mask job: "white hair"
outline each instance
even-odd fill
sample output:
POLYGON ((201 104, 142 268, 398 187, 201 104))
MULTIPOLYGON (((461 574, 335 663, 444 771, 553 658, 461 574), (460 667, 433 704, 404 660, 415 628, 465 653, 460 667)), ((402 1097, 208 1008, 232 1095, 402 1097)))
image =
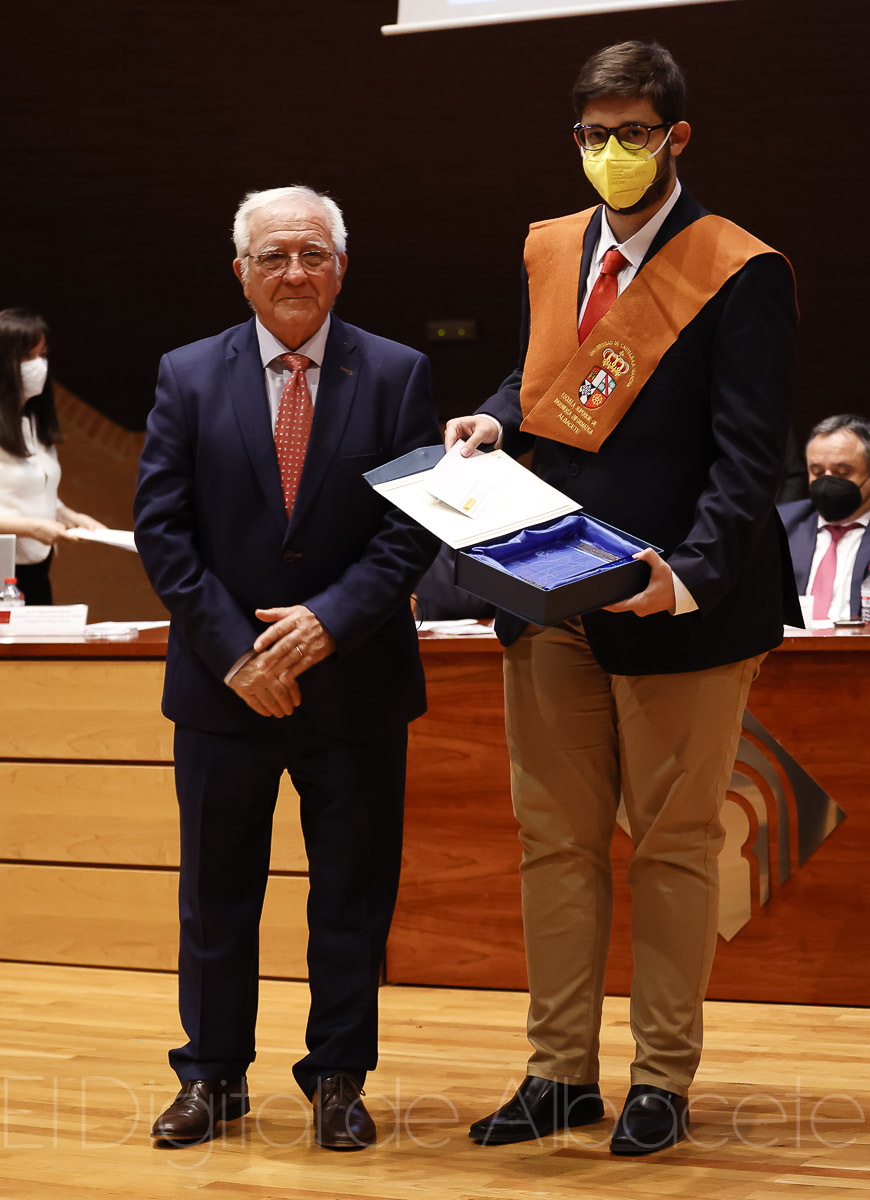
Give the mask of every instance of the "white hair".
POLYGON ((249 250, 251 217, 255 212, 287 199, 314 203, 321 208, 330 231, 336 253, 345 253, 347 237, 343 216, 339 207, 328 195, 319 193, 304 184, 251 192, 246 195, 237 210, 234 218, 233 235, 237 257, 243 262, 243 273, 247 273, 245 257, 249 250))

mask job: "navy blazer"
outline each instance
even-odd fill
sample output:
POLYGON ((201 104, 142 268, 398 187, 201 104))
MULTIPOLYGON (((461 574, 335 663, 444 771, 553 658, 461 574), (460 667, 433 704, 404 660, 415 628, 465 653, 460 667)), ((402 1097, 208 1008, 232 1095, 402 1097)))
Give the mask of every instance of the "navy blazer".
POLYGON ((300 676, 302 704, 289 720, 342 737, 364 737, 392 722, 407 722, 425 712, 425 689, 409 595, 436 553, 438 541, 377 495, 362 478, 362 473, 439 438, 431 392, 428 360, 421 353, 343 323, 333 315, 322 366, 309 445, 291 521, 286 515, 254 320, 166 355, 161 362, 155 404, 149 417, 135 504, 136 540, 149 579, 172 615, 163 700, 164 715, 181 724, 217 732, 269 731, 278 721, 255 714, 222 680, 264 627, 254 616, 255 608, 306 604, 335 638, 336 652, 300 676))
MULTIPOLYGON (((785 535, 774 506, 790 423, 796 313, 793 274, 781 255, 767 254, 752 259, 713 296, 671 346, 623 419, 596 453, 520 432, 520 387, 529 327, 528 287, 524 288, 520 365, 479 409, 503 422, 505 450, 516 455, 533 448, 532 470, 597 516, 657 547, 697 601, 698 611, 676 617, 663 613, 642 617, 598 611, 583 617, 592 650, 606 671, 621 674, 671 673, 709 668, 761 654, 781 642, 784 621, 801 624, 785 535)), ((684 189, 651 245, 645 264, 667 241, 706 212, 684 189)), ((581 296, 602 222, 600 207, 587 229, 577 290, 581 296)), ((519 619, 502 613, 496 627, 503 642, 510 645, 524 626, 519 619)))
MULTIPOLYGON (((819 514, 808 499, 781 504, 779 510, 787 535, 797 589, 800 595, 806 594, 812 562, 815 553, 819 523, 819 514)), ((860 591, 862 582, 870 569, 870 525, 868 525, 859 545, 853 569, 850 592, 850 610, 852 618, 857 619, 861 613, 860 591)))

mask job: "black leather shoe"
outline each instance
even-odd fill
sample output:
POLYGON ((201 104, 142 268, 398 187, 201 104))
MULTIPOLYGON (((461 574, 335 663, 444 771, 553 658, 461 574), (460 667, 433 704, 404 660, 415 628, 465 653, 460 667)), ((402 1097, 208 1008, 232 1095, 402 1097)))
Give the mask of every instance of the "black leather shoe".
POLYGON ((651 1153, 676 1144, 686 1135, 690 1122, 687 1098, 660 1088, 648 1085, 633 1085, 629 1090, 623 1110, 615 1127, 610 1146, 611 1153, 618 1155, 642 1155, 651 1153))
POLYGON ((603 1117, 604 1111, 598 1084, 579 1085, 560 1083, 528 1075, 510 1100, 490 1115, 472 1124, 469 1130, 469 1137, 483 1145, 507 1144, 545 1137, 560 1129, 577 1127, 593 1123, 603 1117))
POLYGON ((238 1081, 228 1082, 224 1080, 217 1082, 198 1080, 184 1082, 173 1103, 158 1117, 151 1131, 152 1138, 175 1145, 186 1145, 199 1143, 213 1138, 217 1122, 236 1119, 251 1111, 245 1077, 238 1081))
POLYGON ((337 1074, 320 1080, 312 1100, 314 1111, 314 1133, 316 1144, 324 1148, 339 1150, 358 1150, 374 1143, 376 1139, 375 1125, 361 1098, 363 1094, 361 1085, 348 1075, 337 1074))

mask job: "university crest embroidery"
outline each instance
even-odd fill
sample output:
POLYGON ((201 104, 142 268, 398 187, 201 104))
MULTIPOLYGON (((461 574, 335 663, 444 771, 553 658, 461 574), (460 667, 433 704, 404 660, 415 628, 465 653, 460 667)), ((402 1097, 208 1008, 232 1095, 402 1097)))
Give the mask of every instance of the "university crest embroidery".
POLYGON ((580 386, 578 394, 580 402, 588 409, 596 409, 603 405, 617 385, 617 380, 632 368, 622 355, 612 347, 607 347, 602 356, 602 365, 592 369, 580 386))

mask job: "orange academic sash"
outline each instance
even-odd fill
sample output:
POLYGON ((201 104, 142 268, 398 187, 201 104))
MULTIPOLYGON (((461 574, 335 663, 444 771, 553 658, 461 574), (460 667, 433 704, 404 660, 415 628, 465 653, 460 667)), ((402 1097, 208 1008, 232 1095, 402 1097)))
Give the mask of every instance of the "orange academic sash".
POLYGON ((670 240, 642 268, 578 349, 577 301, 584 235, 595 209, 531 225, 525 248, 525 261, 529 277, 530 335, 521 388, 522 430, 595 452, 618 424, 677 337, 721 287, 754 256, 777 252, 726 219, 711 214, 698 219, 670 240))

